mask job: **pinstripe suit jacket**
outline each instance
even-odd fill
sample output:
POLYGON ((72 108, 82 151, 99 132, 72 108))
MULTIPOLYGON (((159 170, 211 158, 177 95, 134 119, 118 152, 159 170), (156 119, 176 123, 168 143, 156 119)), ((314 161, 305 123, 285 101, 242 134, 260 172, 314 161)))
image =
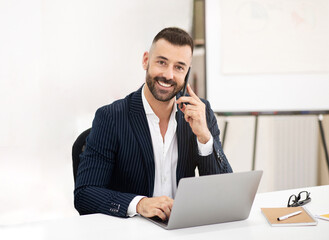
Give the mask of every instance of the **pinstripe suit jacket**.
MULTIPOLYGON (((132 93, 125 98, 97 110, 90 134, 87 139, 86 149, 80 157, 80 164, 78 170, 74 194, 75 207, 80 214, 101 213, 122 217, 126 217, 127 210, 130 202, 136 195, 153 196, 155 169, 152 142, 147 120, 142 102, 141 89, 132 93)), ((196 166, 200 175, 206 175, 233 172, 222 150, 219 138, 219 131, 216 119, 207 101, 203 100, 206 105, 206 114, 208 127, 214 139, 213 153, 208 156, 199 156, 196 138, 189 125, 185 120, 182 112, 178 110, 176 114, 177 127, 178 159, 176 174, 178 183, 181 178, 194 176, 196 166)))

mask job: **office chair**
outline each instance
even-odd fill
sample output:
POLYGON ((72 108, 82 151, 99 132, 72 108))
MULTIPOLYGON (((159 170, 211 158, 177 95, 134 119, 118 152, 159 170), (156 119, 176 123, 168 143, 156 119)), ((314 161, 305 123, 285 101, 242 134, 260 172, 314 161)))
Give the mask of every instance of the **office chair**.
POLYGON ((89 134, 91 130, 91 127, 80 134, 75 141, 72 148, 72 152, 73 170, 74 181, 75 183, 77 172, 77 170, 80 162, 80 158, 79 156, 85 149, 86 139, 89 134))

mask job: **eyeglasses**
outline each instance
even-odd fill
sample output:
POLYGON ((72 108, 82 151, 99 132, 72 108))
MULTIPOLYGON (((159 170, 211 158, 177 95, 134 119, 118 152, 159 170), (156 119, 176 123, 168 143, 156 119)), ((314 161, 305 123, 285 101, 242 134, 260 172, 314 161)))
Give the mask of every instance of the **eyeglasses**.
POLYGON ((310 192, 305 191, 301 191, 298 195, 299 196, 293 195, 292 194, 289 198, 287 207, 296 207, 304 205, 310 202, 311 200, 310 196, 310 192))

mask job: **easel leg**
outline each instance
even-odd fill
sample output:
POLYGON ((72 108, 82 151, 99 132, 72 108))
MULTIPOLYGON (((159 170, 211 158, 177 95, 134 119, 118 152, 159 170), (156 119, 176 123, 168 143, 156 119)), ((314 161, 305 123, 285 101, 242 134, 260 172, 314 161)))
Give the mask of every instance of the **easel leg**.
POLYGON ((256 160, 256 155, 257 139, 258 123, 258 115, 256 115, 255 118, 254 136, 253 151, 252 166, 252 170, 255 170, 256 160))
POLYGON ((224 145, 227 131, 228 127, 228 122, 229 121, 225 120, 225 123, 223 131, 222 146, 223 151, 224 149, 224 145))
POLYGON ((322 121, 323 120, 323 116, 321 113, 318 117, 318 121, 320 130, 321 136, 322 141, 325 154, 328 170, 329 170, 329 160, 328 151, 326 143, 325 135, 324 133, 322 121))

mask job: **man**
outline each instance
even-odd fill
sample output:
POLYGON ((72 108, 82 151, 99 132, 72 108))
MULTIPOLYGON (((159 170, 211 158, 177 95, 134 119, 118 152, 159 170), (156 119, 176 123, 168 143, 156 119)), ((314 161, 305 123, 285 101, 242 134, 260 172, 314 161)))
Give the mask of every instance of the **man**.
POLYGON ((194 176, 196 166, 200 175, 215 174, 233 172, 222 150, 219 138, 219 131, 216 119, 207 101, 199 99, 188 84, 187 89, 189 96, 179 96, 184 84, 184 79, 192 62, 193 40, 186 32, 178 28, 166 28, 159 32, 154 39, 149 52, 145 52, 143 56, 143 67, 146 72, 146 83, 138 90, 132 93, 125 98, 97 110, 91 131, 87 139, 86 149, 82 155, 77 175, 75 190, 75 206, 80 214, 101 213, 122 217, 127 217, 139 214, 148 217, 157 216, 164 220, 169 218, 178 183, 181 178, 194 176))

